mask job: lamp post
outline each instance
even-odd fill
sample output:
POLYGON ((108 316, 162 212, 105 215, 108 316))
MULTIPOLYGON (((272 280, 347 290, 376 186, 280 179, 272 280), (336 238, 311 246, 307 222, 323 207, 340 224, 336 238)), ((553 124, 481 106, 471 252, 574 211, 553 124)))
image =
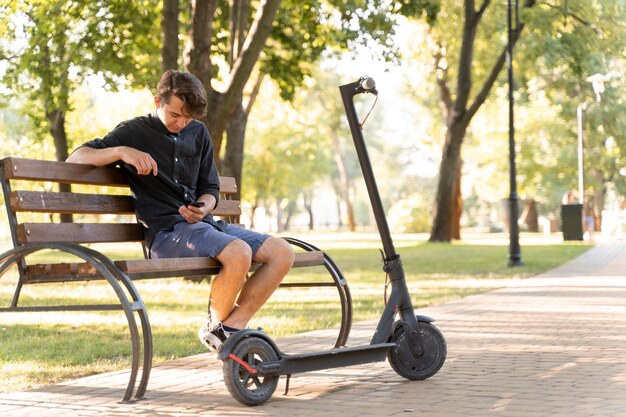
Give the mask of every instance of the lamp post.
POLYGON ((523 265, 521 258, 521 250, 519 240, 518 209, 518 202, 516 178, 515 152, 514 129, 513 64, 513 40, 512 38, 514 30, 517 38, 519 27, 519 2, 515 0, 515 29, 512 28, 512 9, 511 0, 507 0, 507 23, 508 33, 507 56, 508 82, 509 89, 508 93, 509 105, 509 147, 510 177, 509 214, 509 245, 508 266, 518 266, 523 265))
POLYGON ((578 196, 580 204, 584 204, 584 144, 583 121, 583 117, 584 111, 594 102, 588 98, 585 102, 577 107, 578 137, 577 145, 578 167, 578 196))
MULTIPOLYGON (((593 100, 587 99, 582 104, 577 107, 577 122, 578 126, 577 133, 578 138, 577 145, 578 167, 578 186, 579 202, 584 205, 584 136, 583 119, 584 113, 594 102, 593 100)), ((601 95, 605 90, 604 84, 610 80, 614 74, 610 72, 606 74, 601 74, 597 73, 589 77, 585 80, 591 83, 595 94, 595 104, 601 102, 601 95)))

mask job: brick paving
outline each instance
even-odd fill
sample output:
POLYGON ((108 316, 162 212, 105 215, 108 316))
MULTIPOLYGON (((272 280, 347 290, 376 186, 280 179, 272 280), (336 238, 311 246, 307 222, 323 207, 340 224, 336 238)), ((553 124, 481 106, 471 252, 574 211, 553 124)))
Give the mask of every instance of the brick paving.
MULTIPOLYGON (((508 281, 507 287, 418 311, 435 318, 448 343, 448 358, 440 373, 425 381, 407 381, 397 375, 386 362, 293 375, 289 394, 284 396, 285 378, 281 378, 277 391, 267 403, 257 407, 244 407, 230 397, 223 383, 220 363, 211 354, 202 354, 160 364, 153 368, 146 399, 130 404, 119 404, 128 378, 128 372, 112 372, 27 391, 0 394, 0 414, 4 417, 27 416, 290 416, 348 417, 353 416, 549 416, 553 417, 626 416, 626 242, 601 242, 576 259, 548 273, 529 279, 508 281)), ((292 353, 329 347, 337 331, 330 329, 282 339, 277 342, 283 351, 292 353)), ((349 345, 367 344, 375 326, 374 321, 354 324, 349 345)))

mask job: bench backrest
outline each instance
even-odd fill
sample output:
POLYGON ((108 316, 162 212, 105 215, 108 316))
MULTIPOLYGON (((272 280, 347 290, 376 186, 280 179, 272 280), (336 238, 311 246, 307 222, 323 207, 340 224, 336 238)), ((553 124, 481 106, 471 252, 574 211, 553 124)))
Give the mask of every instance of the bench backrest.
MULTIPOLYGON (((95 167, 90 165, 9 157, 0 161, 0 177, 14 246, 30 243, 53 242, 96 243, 111 242, 144 242, 143 226, 136 221, 128 183, 121 169, 114 167, 95 167), (56 214, 88 215, 88 221, 79 223, 65 223, 49 221, 33 222, 22 221, 20 213, 43 213, 43 217, 53 218, 56 214), (51 183, 97 186, 101 193, 94 193, 91 186, 88 193, 49 191, 51 183)), ((233 223, 238 223, 241 212, 240 201, 230 199, 238 190, 233 177, 220 177, 222 199, 213 213, 233 223)))

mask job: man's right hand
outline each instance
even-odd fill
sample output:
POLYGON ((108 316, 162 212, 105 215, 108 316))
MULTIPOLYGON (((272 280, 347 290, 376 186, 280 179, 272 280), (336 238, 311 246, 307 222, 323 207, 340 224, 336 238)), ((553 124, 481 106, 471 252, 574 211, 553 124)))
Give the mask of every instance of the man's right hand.
POLYGON ((139 175, 149 175, 151 172, 155 177, 158 173, 158 169, 157 164, 150 154, 133 148, 122 146, 120 150, 120 159, 126 163, 135 167, 139 175))

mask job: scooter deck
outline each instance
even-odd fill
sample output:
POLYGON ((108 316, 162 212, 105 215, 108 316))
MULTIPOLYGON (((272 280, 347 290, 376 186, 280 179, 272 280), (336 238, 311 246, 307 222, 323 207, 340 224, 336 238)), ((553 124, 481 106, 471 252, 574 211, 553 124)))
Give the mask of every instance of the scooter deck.
POLYGON ((256 369, 259 374, 264 376, 279 375, 288 375, 305 372, 357 365, 368 363, 384 361, 389 350, 397 344, 394 343, 383 343, 371 345, 339 348, 321 352, 288 355, 286 354, 276 361, 265 362, 258 364, 256 369))

